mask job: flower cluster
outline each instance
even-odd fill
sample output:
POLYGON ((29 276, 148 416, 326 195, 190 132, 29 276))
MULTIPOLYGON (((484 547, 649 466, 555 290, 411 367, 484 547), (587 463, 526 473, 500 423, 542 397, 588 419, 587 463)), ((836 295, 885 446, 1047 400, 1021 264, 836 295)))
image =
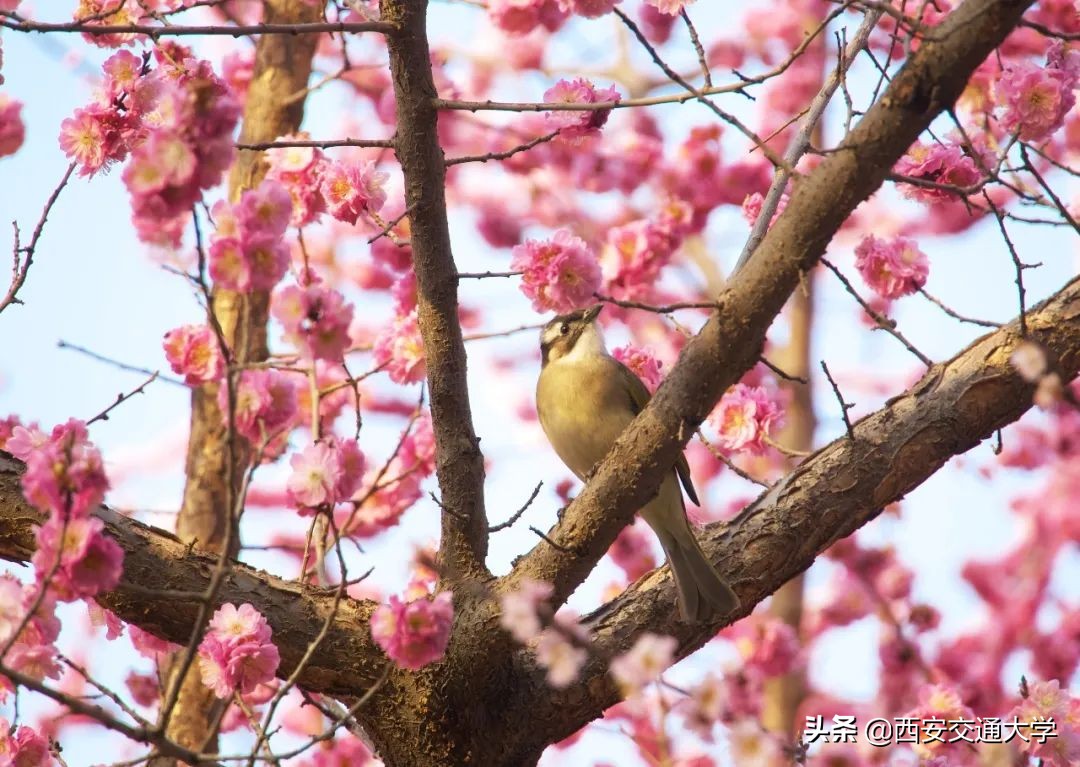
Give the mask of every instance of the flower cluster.
POLYGON ((30 727, 24 725, 16 727, 11 726, 5 718, 0 717, 0 763, 12 767, 50 767, 55 764, 47 739, 30 727))
POLYGON ((114 587, 118 583, 122 570, 123 552, 117 543, 104 535, 104 526, 100 519, 90 516, 93 509, 101 503, 108 485, 99 451, 89 441, 85 424, 74 419, 54 428, 51 435, 17 426, 7 444, 7 449, 27 464, 22 480, 23 495, 49 516, 36 532, 37 547, 33 559, 39 584, 50 589, 61 599, 68 601, 91 596, 114 587))
POLYGON ((894 299, 916 292, 925 285, 929 269, 928 259, 911 239, 900 237, 887 241, 868 234, 855 249, 857 268, 865 281, 880 297, 894 299))
POLYGON ((1056 678, 1048 681, 1037 681, 1026 686, 1022 699, 1006 718, 1026 722, 1054 720, 1057 736, 1045 739, 1042 743, 1035 739, 1022 739, 1019 745, 1020 750, 1025 752, 1049 765, 1071 765, 1080 763, 1080 698, 1072 698, 1056 678))
POLYGON ((240 115, 239 105, 223 81, 214 74, 208 62, 194 58, 190 50, 175 43, 163 43, 153 50, 158 67, 151 72, 148 58, 140 58, 127 51, 119 51, 103 64, 104 79, 95 101, 61 123, 60 147, 79 165, 81 175, 91 175, 131 155, 122 178, 131 196, 135 228, 143 242, 177 246, 193 204, 199 200, 203 190, 218 184, 234 155, 232 134, 240 115))
POLYGON ((588 18, 597 18, 611 12, 612 8, 621 0, 558 0, 559 8, 567 13, 571 13, 588 18))
POLYGON ((506 33, 517 36, 524 35, 541 26, 552 32, 557 30, 565 21, 566 15, 556 0, 490 0, 487 4, 488 14, 493 24, 506 33))
POLYGON ((304 285, 289 285, 277 291, 273 297, 272 314, 284 326, 286 339, 295 345, 307 359, 340 362, 351 341, 349 331, 353 316, 353 306, 345 302, 340 292, 309 278, 304 285))
POLYGON ((1011 133, 1015 133, 1024 141, 1041 142, 1060 128, 1076 102, 1074 91, 1080 79, 1080 54, 1065 49, 1063 41, 1057 40, 1051 44, 1044 67, 1029 61, 1022 61, 1007 66, 995 85, 998 101, 1004 108, 1001 126, 1011 133))
POLYGON ((392 381, 399 383, 413 383, 422 381, 426 375, 425 352, 419 325, 417 309, 405 313, 396 315, 388 325, 382 328, 375 341, 373 350, 375 362, 381 366, 386 366, 388 374, 392 381))
POLYGON ((282 278, 288 269, 289 249, 281 238, 288 226, 292 213, 292 198, 282 184, 270 179, 265 179, 258 187, 244 192, 236 206, 224 201, 217 202, 211 210, 216 228, 209 250, 209 271, 216 284, 227 289, 243 292, 272 289, 282 278))
MULTIPOLYGON (((326 209, 326 204, 321 191, 322 173, 328 162, 321 150, 313 147, 277 147, 266 151, 266 159, 269 167, 267 178, 279 182, 288 190, 293 202, 291 223, 299 228, 315 222, 326 209)), ((281 137, 282 141, 301 141, 311 139, 305 132, 281 137)))
POLYGON ((942 200, 956 199, 957 194, 954 190, 940 187, 956 187, 966 189, 975 185, 981 180, 982 176, 974 159, 966 153, 961 145, 950 141, 941 143, 937 142, 928 145, 917 141, 894 166, 894 173, 940 186, 920 186, 908 183, 902 184, 900 188, 903 195, 911 199, 932 203, 942 200))
POLYGON ((373 216, 379 212, 386 200, 385 184, 389 174, 377 170, 374 163, 342 161, 327 166, 323 169, 320 188, 329 213, 335 218, 346 223, 355 224, 362 215, 373 216))
MULTIPOLYGON (((12 643, 4 659, 5 665, 36 680, 47 678, 57 679, 60 675, 60 667, 56 660, 57 651, 54 644, 60 633, 60 621, 55 617, 56 598, 52 591, 41 592, 39 586, 31 585, 25 586, 9 574, 0 574, 0 644, 12 643), (28 611, 36 605, 37 609, 33 616, 27 616, 28 611)), ((4 677, 0 675, 0 702, 13 689, 11 683, 4 677)))
MULTIPOLYGON (((293 424, 297 416, 297 385, 289 375, 273 369, 244 370, 236 381, 233 415, 237 432, 254 445, 262 444, 264 440, 271 440, 293 424)), ((220 386, 218 404, 223 414, 229 413, 229 396, 228 387, 220 386)))
MULTIPOLYGON (((545 114, 545 119, 549 128, 559 131, 559 137, 572 143, 577 143, 590 136, 597 136, 610 115, 610 108, 585 111, 564 110, 550 111, 545 114)), ((582 104, 605 103, 618 101, 620 97, 614 86, 598 90, 588 79, 578 78, 572 81, 560 80, 543 94, 543 102, 554 104, 582 104)))
POLYGON ((594 294, 600 286, 601 271, 596 258, 586 243, 565 229, 558 229, 549 241, 527 240, 513 249, 511 264, 513 270, 523 272, 521 287, 523 293, 531 299, 533 308, 539 312, 553 311, 568 312, 592 302, 594 294))
POLYGON ((362 480, 366 459, 354 440, 331 437, 312 444, 291 458, 292 473, 287 481, 287 490, 290 502, 300 507, 302 511, 347 500, 356 492, 362 480))
POLYGON ((726 392, 708 419, 717 432, 720 445, 728 451, 746 451, 754 455, 762 455, 766 450, 770 431, 782 424, 782 411, 778 403, 764 388, 749 386, 739 383, 726 392))
POLYGON ((681 244, 691 222, 693 211, 686 202, 672 198, 655 220, 642 219, 610 228, 599 258, 605 284, 611 292, 624 297, 633 297, 651 290, 659 277, 660 270, 670 262, 672 256, 681 244))
POLYGON ((278 648, 271 642, 272 630, 264 617, 252 605, 245 603, 238 608, 227 602, 217 610, 210 622, 209 629, 198 648, 199 666, 203 683, 222 699, 229 698, 234 692, 242 695, 250 693, 259 685, 272 681, 280 660, 278 648))
POLYGON ((524 645, 533 644, 538 664, 547 670, 547 682, 556 689, 565 688, 576 680, 588 657, 585 647, 590 639, 573 611, 565 610, 553 615, 548 602, 553 590, 549 583, 526 579, 517 591, 504 594, 501 598, 500 624, 515 640, 524 645))
POLYGON ((454 613, 451 592, 445 591, 433 597, 425 595, 406 601, 396 596, 391 596, 388 603, 379 606, 373 613, 370 621, 372 637, 392 661, 401 667, 410 670, 417 670, 442 658, 448 644, 454 613))
POLYGON ((218 340, 211 328, 205 325, 185 325, 166 332, 164 339, 164 348, 167 360, 175 373, 183 375, 186 383, 191 386, 218 380, 224 372, 224 360, 218 340))

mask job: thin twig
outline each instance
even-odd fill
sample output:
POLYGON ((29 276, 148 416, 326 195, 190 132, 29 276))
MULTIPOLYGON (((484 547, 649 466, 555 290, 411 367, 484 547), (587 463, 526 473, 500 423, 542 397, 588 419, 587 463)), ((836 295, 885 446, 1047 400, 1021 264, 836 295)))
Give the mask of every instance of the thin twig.
POLYGON ((919 288, 919 293, 932 303, 939 307, 945 313, 949 316, 960 321, 982 327, 993 328, 1001 328, 1001 323, 977 319, 964 316, 947 306, 944 302, 930 294, 923 288, 919 288))
POLYGON ((327 148, 344 147, 377 148, 391 149, 395 147, 394 139, 363 139, 345 138, 343 139, 321 140, 302 140, 282 139, 268 142, 248 143, 236 143, 236 148, 241 150, 262 151, 278 148, 327 148))
POLYGON ((664 314, 686 309, 698 309, 717 310, 721 308, 720 304, 714 301, 690 302, 678 302, 662 306, 652 305, 640 302, 618 299, 598 293, 592 295, 599 301, 612 304, 623 308, 638 309, 655 313, 664 314))
POLYGON ((492 160, 503 160, 522 152, 527 151, 539 145, 550 141, 561 133, 557 130, 507 150, 478 155, 463 156, 450 158, 445 161, 446 166, 475 162, 485 163, 492 160))
POLYGON ((848 436, 853 441, 855 438, 853 427, 848 414, 849 409, 853 408, 855 403, 847 403, 843 397, 838 385, 832 376, 824 360, 820 360, 820 364, 822 369, 833 390, 836 397, 841 407, 841 412, 848 436))
MULTIPOLYGON (((71 350, 98 361, 128 372, 140 373, 144 375, 154 375, 156 371, 146 368, 130 365, 92 351, 84 347, 60 339, 57 343, 57 348, 71 350)), ((187 384, 179 379, 163 375, 158 375, 157 380, 167 383, 187 388, 187 384)))
POLYGON ((25 19, 11 12, 0 12, 0 26, 17 32, 56 33, 75 33, 93 36, 124 34, 146 35, 155 40, 161 37, 200 36, 227 36, 232 37, 274 35, 288 35, 330 33, 353 33, 374 32, 390 35, 395 29, 393 25, 379 21, 355 22, 328 22, 285 24, 270 23, 249 25, 176 25, 166 26, 139 24, 101 24, 80 20, 63 23, 39 22, 25 19))
POLYGON ((87 426, 98 421, 105 421, 109 420, 109 413, 125 401, 139 394, 143 393, 146 387, 158 379, 158 372, 154 371, 143 383, 128 393, 119 393, 115 401, 110 405, 93 417, 86 421, 87 426))
POLYGON ((460 279, 506 278, 523 275, 522 271, 505 271, 501 272, 493 271, 488 271, 484 272, 458 272, 456 276, 460 279))
POLYGON ((805 385, 809 385, 809 379, 787 373, 763 356, 758 360, 779 377, 785 380, 799 383, 805 385))
POLYGON ((507 520, 501 523, 488 527, 488 532, 493 533, 507 528, 513 525, 531 505, 537 496, 544 482, 539 482, 524 505, 507 520))

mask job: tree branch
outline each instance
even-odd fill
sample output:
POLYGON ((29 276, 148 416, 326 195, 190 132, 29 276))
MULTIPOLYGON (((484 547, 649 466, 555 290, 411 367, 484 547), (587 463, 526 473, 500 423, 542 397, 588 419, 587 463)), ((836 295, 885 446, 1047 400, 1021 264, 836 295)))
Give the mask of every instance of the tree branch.
POLYGON ((967 0, 940 25, 938 39, 922 44, 842 144, 795 188, 789 202, 751 258, 717 298, 720 308, 684 349, 679 360, 650 403, 623 434, 549 535, 567 549, 536 545, 499 584, 500 591, 516 590, 526 577, 553 583, 555 605, 561 604, 592 569, 636 511, 655 494, 659 482, 724 390, 737 381, 760 357, 769 326, 800 279, 819 260, 830 240, 853 209, 881 186, 887 172, 931 121, 957 99, 973 69, 1004 39, 1033 0, 967 0))
MULTIPOLYGON (((195 622, 201 598, 211 578, 218 557, 192 548, 173 535, 101 507, 94 513, 106 523, 106 533, 124 549, 124 572, 117 589, 99 596, 98 603, 116 613, 120 618, 169 641, 186 645, 195 622), (169 598, 152 598, 156 592, 169 598)), ((267 618, 281 654, 280 677, 288 679, 334 608, 336 588, 320 589, 285 580, 243 564, 234 563, 213 605, 250 602, 267 618)), ((318 653, 308 661, 296 683, 309 691, 342 696, 361 693, 380 678, 386 659, 371 640, 367 623, 376 605, 372 602, 342 598, 318 653)), ((28 562, 35 548, 34 529, 45 517, 23 500, 19 482, 25 466, 7 453, 0 450, 0 558, 15 562, 28 562)))
MULTIPOLYGON (((1018 319, 999 330, 977 340, 952 359, 934 366, 916 385, 853 425, 853 438, 845 434, 818 451, 728 523, 713 523, 699 535, 704 551, 738 592, 742 604, 737 614, 711 624, 688 625, 677 620, 674 585, 667 567, 657 569, 582 621, 594 636, 594 654, 580 681, 566 691, 554 691, 545 683, 545 670, 531 667, 532 660, 524 656, 530 679, 520 684, 521 694, 512 704, 527 711, 536 731, 550 742, 568 735, 618 700, 618 690, 607 674, 607 659, 628 649, 643 631, 659 631, 679 638, 679 657, 687 656, 715 636, 716 631, 746 615, 784 583, 810 566, 821 552, 875 518, 885 506, 900 499, 940 469, 952 457, 964 453, 1031 408, 1034 387, 1022 379, 1008 360, 1022 337, 1018 319)), ((1080 372, 1080 281, 1077 277, 1027 315, 1028 335, 1047 349, 1050 356, 1060 360, 1060 374, 1069 381, 1080 372)))
POLYGON ((466 378, 466 355, 458 317, 457 272, 451 248, 446 211, 445 184, 446 165, 437 131, 436 91, 432 75, 426 28, 426 3, 413 0, 383 0, 382 16, 401 31, 387 38, 397 108, 396 153, 405 179, 406 207, 412 211, 410 239, 417 282, 418 320, 424 347, 437 456, 437 472, 442 503, 447 512, 442 514, 440 557, 446 575, 452 582, 465 576, 489 578, 485 563, 488 539, 484 497, 484 461, 473 425, 466 378))

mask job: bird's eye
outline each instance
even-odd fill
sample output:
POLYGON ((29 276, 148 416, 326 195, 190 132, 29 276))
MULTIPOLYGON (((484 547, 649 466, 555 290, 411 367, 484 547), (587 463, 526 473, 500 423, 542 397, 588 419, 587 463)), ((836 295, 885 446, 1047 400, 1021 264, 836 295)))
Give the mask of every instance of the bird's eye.
POLYGON ((569 324, 564 322, 560 327, 560 334, 565 335, 569 333, 569 324))

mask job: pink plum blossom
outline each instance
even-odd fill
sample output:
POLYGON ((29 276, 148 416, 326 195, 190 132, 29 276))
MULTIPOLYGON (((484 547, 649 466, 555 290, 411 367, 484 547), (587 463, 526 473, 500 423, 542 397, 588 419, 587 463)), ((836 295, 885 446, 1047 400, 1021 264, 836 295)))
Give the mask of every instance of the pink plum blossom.
POLYGON ((519 643, 525 644, 538 637, 544 625, 538 613, 542 608, 551 611, 546 605, 552 594, 552 585, 546 582, 526 578, 517 590, 505 593, 500 598, 501 611, 499 624, 519 643))
POLYGON ((349 330, 353 317, 353 306, 345 302, 341 292, 317 283, 310 283, 306 285, 289 285, 274 293, 272 308, 273 316, 284 326, 286 338, 300 349, 306 358, 340 362, 351 341, 349 330))
POLYGON ((6 767, 50 767, 56 763, 50 751, 48 740, 32 728, 24 725, 13 728, 5 718, 0 717, 0 763, 6 767))
POLYGON ((168 362, 173 371, 184 376, 185 382, 191 385, 196 385, 217 380, 221 377, 224 371, 224 360, 217 337, 207 325, 185 325, 168 331, 165 335, 163 344, 168 362))
POLYGON ((509 35, 520 36, 527 34, 539 26, 543 26, 549 31, 555 31, 561 26, 567 16, 556 0, 489 0, 487 7, 489 17, 494 25, 509 35))
POLYGON ((855 249, 856 267, 866 282, 880 297, 894 299, 917 292, 925 284, 929 269, 928 259, 911 239, 899 237, 887 241, 868 234, 855 249))
POLYGON ((355 441, 348 439, 331 438, 307 446, 303 452, 294 455, 289 462, 293 470, 287 483, 288 496, 292 502, 301 507, 312 508, 348 500, 357 490, 362 480, 365 460, 355 441))
POLYGON ((521 290, 532 302, 533 308, 539 312, 551 311, 567 312, 592 302, 594 294, 600 286, 600 269, 595 257, 586 243, 565 229, 558 229, 549 241, 528 240, 513 249, 511 268, 523 272, 521 290))
POLYGON ((423 340, 420 333, 417 310, 413 310, 407 314, 396 316, 389 324, 381 330, 375 341, 374 348, 374 356, 377 364, 386 366, 390 379, 398 383, 411 383, 423 380, 426 375, 426 370, 423 340))
POLYGON ((102 501, 109 484, 105 475, 100 453, 89 441, 85 424, 74 419, 55 427, 47 439, 39 432, 17 427, 7 446, 10 451, 27 464, 21 481, 23 492, 28 501, 49 514, 76 517, 85 516, 102 501))
POLYGON ((25 127, 21 115, 22 103, 0 92, 0 157, 14 154, 21 146, 25 137, 25 127))
POLYGON ((1074 90, 1080 77, 1080 57, 1074 52, 1067 52, 1059 39, 1049 48, 1046 66, 1040 66, 1027 60, 1008 65, 995 85, 998 102, 1005 107, 1001 125, 1010 133, 1015 132, 1024 141, 1041 142, 1060 128, 1069 112, 1075 104, 1074 90))
MULTIPOLYGON (((972 187, 982 180, 982 175, 974 159, 966 153, 963 147, 954 142, 925 144, 916 141, 892 168, 897 174, 940 185, 964 188, 972 187)), ((929 203, 957 198, 957 193, 951 190, 901 183, 900 190, 908 198, 929 203)))
POLYGON ((571 13, 582 16, 586 18, 597 18, 611 12, 612 8, 621 0, 558 0, 559 6, 564 12, 571 13))
MULTIPOLYGON (((610 109, 583 111, 566 110, 550 111, 544 114, 548 127, 559 131, 560 138, 576 143, 586 137, 597 135, 610 116, 610 109)), ((587 79, 579 78, 570 81, 562 79, 543 94, 544 103, 561 104, 603 103, 618 101, 620 96, 614 86, 599 90, 587 79)))
POLYGON ((565 619, 561 612, 555 619, 559 625, 546 628, 540 634, 536 642, 535 649, 537 663, 547 670, 546 678, 549 685, 556 689, 564 689, 577 680, 581 669, 588 659, 588 651, 579 645, 580 639, 580 627, 575 618, 565 619))
POLYGON ((649 350, 626 345, 614 349, 611 354, 615 359, 622 363, 642 381, 650 393, 654 393, 663 379, 662 364, 649 350))
POLYGON ((243 695, 251 693, 255 688, 272 680, 279 664, 280 658, 278 650, 272 642, 272 629, 261 614, 248 603, 239 607, 226 603, 216 612, 198 649, 199 666, 203 682, 220 698, 225 699, 236 693, 243 695))
POLYGON ((320 188, 329 212, 335 219, 354 225, 362 214, 376 215, 386 201, 385 183, 388 178, 387 173, 376 170, 374 163, 339 162, 330 164, 323 169, 320 188))
POLYGON ((32 559, 39 583, 53 590, 61 600, 68 601, 92 596, 116 587, 122 573, 123 551, 117 543, 104 535, 104 525, 100 519, 93 517, 65 519, 59 515, 52 515, 36 532, 37 548, 32 559))
POLYGON ((377 607, 371 618, 371 631, 373 639, 395 664, 403 668, 414 671, 442 658, 448 643, 454 612, 451 592, 444 591, 433 597, 422 597, 406 602, 395 596, 391 596, 388 603, 377 607))
POLYGON ((673 16, 677 15, 688 5, 696 1, 694 0, 645 0, 648 4, 657 8, 662 13, 673 16))
POLYGON ((770 431, 782 424, 782 412, 776 401, 762 387, 752 387, 740 383, 731 388, 722 398, 710 416, 709 421, 717 431, 720 445, 727 450, 736 451, 745 450, 754 455, 760 455, 765 452, 770 431))
MULTIPOLYGON (((279 371, 270 369, 266 370, 245 370, 236 380, 236 394, 234 406, 234 417, 237 431, 254 445, 260 445, 264 439, 270 439, 294 422, 297 412, 297 401, 296 386, 292 377, 279 371)), ((225 415, 229 412, 228 386, 220 386, 218 406, 225 415)))
POLYGON ((626 696, 638 692, 647 685, 658 680, 663 672, 673 663, 678 641, 673 637, 646 632, 639 636, 632 648, 612 660, 608 670, 626 696))

